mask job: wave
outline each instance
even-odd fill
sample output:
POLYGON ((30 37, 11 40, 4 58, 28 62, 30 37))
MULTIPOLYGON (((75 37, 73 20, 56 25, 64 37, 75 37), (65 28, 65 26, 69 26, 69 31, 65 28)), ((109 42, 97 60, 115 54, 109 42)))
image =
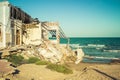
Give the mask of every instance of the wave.
POLYGON ((98 49, 102 48, 106 48, 106 46, 102 44, 89 44, 85 45, 81 45, 83 46, 80 45, 79 47, 84 48, 94 48, 98 49))
POLYGON ((105 46, 106 45, 98 44, 89 44, 86 46, 91 47, 97 47, 104 48, 105 46))
POLYGON ((84 55, 84 58, 95 59, 93 58, 102 59, 107 59, 116 60, 120 60, 120 58, 108 57, 102 57, 94 56, 90 56, 86 55, 85 57, 84 55))
POLYGON ((70 47, 73 49, 82 48, 78 45, 80 44, 70 44, 70 47))
POLYGON ((115 53, 120 52, 120 50, 102 50, 105 52, 117 52, 115 53))

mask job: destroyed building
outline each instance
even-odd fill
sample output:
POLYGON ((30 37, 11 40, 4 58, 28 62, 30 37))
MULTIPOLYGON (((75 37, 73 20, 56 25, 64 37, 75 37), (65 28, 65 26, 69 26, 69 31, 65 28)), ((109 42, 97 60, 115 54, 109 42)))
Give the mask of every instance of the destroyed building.
POLYGON ((58 22, 41 22, 37 19, 34 19, 28 14, 21 9, 17 7, 12 5, 7 1, 3 1, 1 2, 0 3, 0 47, 5 47, 18 45, 27 44, 40 44, 41 42, 41 40, 49 40, 53 43, 55 43, 53 44, 59 43, 60 37, 60 36, 64 37, 63 31, 62 30, 59 26, 58 22))
MULTIPOLYGON (((69 40, 65 35, 63 31, 60 27, 58 22, 52 22, 44 21, 46 22, 39 21, 36 17, 35 19, 33 18, 28 14, 21 9, 17 7, 12 5, 7 1, 3 1, 1 2, 0 3, 0 49, 3 49, 8 48, 8 50, 2 51, 3 55, 2 55, 3 57, 6 56, 5 52, 6 53, 8 53, 7 55, 9 55, 13 52, 17 53, 18 50, 19 52, 20 47, 15 47, 17 46, 21 46, 25 45, 25 46, 23 49, 26 49, 25 51, 21 52, 21 55, 28 57, 35 56, 45 60, 49 61, 53 63, 57 63, 60 62, 60 63, 64 62, 67 58, 67 56, 75 56, 74 51, 71 50, 69 46, 70 45, 62 44, 60 44, 60 38, 64 38, 68 39, 68 44, 69 44, 69 40), (27 45, 32 45, 29 50, 29 46, 27 49, 25 48, 27 45), (39 47, 35 47, 34 49, 34 45, 39 47), (10 48, 12 49, 9 49, 10 48)), ((82 59, 80 55, 77 55, 77 62, 75 63, 79 63, 81 60, 82 59)), ((78 49, 78 54, 83 53, 81 49, 79 51, 78 49)))

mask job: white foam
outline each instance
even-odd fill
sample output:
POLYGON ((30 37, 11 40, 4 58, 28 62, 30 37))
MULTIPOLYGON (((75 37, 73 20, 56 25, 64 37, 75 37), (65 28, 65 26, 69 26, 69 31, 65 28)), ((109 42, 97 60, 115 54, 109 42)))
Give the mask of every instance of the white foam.
POLYGON ((90 59, 96 58, 101 59, 110 59, 115 60, 119 60, 120 58, 108 57, 104 57, 92 56, 87 56, 89 55, 83 57, 87 58, 91 58, 90 59))
POLYGON ((103 50, 106 52, 120 52, 120 50, 103 50))

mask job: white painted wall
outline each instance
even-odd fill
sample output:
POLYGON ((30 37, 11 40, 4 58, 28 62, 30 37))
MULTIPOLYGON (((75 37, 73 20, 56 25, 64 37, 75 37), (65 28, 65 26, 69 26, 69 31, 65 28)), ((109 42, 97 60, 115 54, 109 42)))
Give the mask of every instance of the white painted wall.
POLYGON ((6 39, 6 33, 10 32, 8 31, 9 32, 5 31, 10 27, 10 22, 9 15, 10 9, 8 5, 10 3, 7 1, 3 1, 5 2, 0 2, 0 23, 2 23, 1 29, 2 31, 2 42, 0 42, 1 46, 0 44, 0 47, 6 47, 6 42, 7 44, 6 39))

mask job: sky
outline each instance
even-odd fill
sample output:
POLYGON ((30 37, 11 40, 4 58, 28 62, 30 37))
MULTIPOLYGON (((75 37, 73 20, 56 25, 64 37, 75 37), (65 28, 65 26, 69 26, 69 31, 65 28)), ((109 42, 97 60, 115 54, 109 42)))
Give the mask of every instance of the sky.
POLYGON ((49 21, 53 22, 55 21, 59 22, 60 27, 61 27, 66 35, 66 36, 71 37, 120 37, 120 0, 9 0, 11 4, 20 8, 26 12, 34 18, 38 18, 41 21, 49 21))

